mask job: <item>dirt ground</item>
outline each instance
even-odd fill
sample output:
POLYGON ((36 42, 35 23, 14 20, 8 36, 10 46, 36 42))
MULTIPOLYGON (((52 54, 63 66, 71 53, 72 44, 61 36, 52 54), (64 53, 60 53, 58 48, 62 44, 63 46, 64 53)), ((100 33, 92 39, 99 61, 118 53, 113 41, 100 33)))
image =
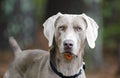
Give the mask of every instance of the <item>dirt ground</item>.
MULTIPOLYGON (((109 53, 109 56, 108 53, 106 57, 106 55, 104 56, 105 58, 103 66, 100 70, 97 69, 93 71, 87 71, 86 69, 86 74, 87 78, 116 78, 120 78, 120 76, 118 77, 116 74, 118 68, 117 67, 117 62, 114 60, 118 59, 114 57, 116 56, 113 56, 114 55, 109 53), (112 56, 112 59, 111 57, 112 56)), ((14 56, 12 52, 11 51, 9 52, 0 52, 0 78, 4 78, 3 77, 4 72, 7 70, 9 64, 12 60, 14 56)))

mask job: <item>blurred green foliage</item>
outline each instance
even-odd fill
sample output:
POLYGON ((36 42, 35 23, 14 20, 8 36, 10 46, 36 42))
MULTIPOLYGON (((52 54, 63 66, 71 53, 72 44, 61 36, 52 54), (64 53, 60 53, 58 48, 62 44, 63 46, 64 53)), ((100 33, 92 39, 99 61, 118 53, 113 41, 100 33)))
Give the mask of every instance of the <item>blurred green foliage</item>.
POLYGON ((120 23, 120 3, 119 5, 120 1, 120 0, 103 0, 103 8, 102 6, 103 12, 103 18, 104 32, 103 33, 104 43, 108 45, 115 45, 120 44, 120 25, 119 27, 120 23))
POLYGON ((34 35, 35 27, 35 19, 34 15, 35 17, 34 7, 33 0, 4 0, 2 3, 2 9, 4 13, 4 17, 6 17, 5 22, 6 20, 6 28, 4 32, 5 37, 6 39, 10 36, 14 36, 22 45, 25 44, 25 45, 31 43, 33 39, 34 35))
POLYGON ((35 32, 36 26, 38 26, 44 17, 45 8, 45 4, 47 0, 1 0, 0 7, 0 12, 1 10, 0 15, 1 13, 0 22, 2 23, 0 29, 1 27, 1 31, 0 32, 2 32, 2 38, 0 38, 0 39, 2 43, 3 44, 7 44, 5 43, 9 36, 14 36, 22 46, 27 45, 28 45, 33 42, 33 40, 35 37, 35 32))
POLYGON ((45 5, 47 1, 48 0, 34 0, 35 10, 35 14, 36 20, 40 22, 42 19, 45 13, 45 7, 46 9, 45 5))

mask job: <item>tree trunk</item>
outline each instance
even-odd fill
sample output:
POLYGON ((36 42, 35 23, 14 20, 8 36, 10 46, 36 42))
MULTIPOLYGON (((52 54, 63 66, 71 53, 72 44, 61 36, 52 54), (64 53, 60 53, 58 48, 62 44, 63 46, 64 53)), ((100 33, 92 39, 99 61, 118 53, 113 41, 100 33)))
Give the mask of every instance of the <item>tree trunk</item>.
MULTIPOLYGON (((18 40, 16 41, 20 42, 19 44, 23 45, 21 46, 30 45, 28 44, 32 43, 32 41, 34 37, 35 26, 34 17, 34 11, 33 0, 5 0, 0 4, 2 5, 2 9, 4 13, 4 14, 6 17, 4 22, 6 23, 1 27, 4 28, 4 30, 4 31, 5 32, 1 31, 2 33, 0 34, 4 35, 5 39, 8 39, 9 36, 13 36, 18 40), (4 27, 7 27, 5 28, 4 27)), ((4 42, 3 44, 5 44, 4 42)), ((3 38, 2 39, 3 41, 3 38)))
POLYGON ((7 26, 7 20, 2 7, 2 2, 3 4, 4 0, 0 0, 0 50, 6 49, 7 45, 7 40, 5 38, 4 33, 7 26))
POLYGON ((48 0, 48 2, 46 10, 46 18, 50 17, 52 15, 56 14, 57 12, 66 13, 70 14, 68 13, 73 14, 79 14, 85 12, 85 8, 83 0, 48 0))
POLYGON ((101 7, 101 1, 103 0, 93 0, 87 1, 88 0, 85 1, 87 8, 87 12, 86 13, 96 21, 99 26, 98 37, 96 41, 96 46, 94 50, 90 50, 93 51, 90 55, 91 55, 90 58, 90 62, 91 62, 89 66, 90 66, 91 69, 97 69, 102 67, 103 63, 103 61, 102 57, 103 59, 102 54, 102 33, 103 29, 102 26, 102 22, 101 7))

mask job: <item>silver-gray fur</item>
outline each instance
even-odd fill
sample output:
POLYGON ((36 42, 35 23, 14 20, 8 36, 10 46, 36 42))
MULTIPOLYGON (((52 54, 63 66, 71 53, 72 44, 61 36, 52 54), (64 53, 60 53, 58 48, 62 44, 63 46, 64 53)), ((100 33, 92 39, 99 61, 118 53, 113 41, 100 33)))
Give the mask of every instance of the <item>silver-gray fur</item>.
POLYGON ((13 61, 10 65, 4 76, 4 78, 49 78, 61 78, 51 69, 50 64, 50 60, 52 63, 56 68, 59 72, 63 73, 63 75, 68 76, 69 76, 73 75, 79 72, 79 70, 81 70, 81 74, 76 78, 86 78, 85 75, 83 68, 80 66, 82 66, 84 51, 85 41, 87 38, 87 41, 90 47, 93 48, 95 47, 95 41, 97 37, 97 31, 98 27, 96 23, 93 19, 89 17, 84 14, 77 15, 63 14, 59 13, 47 19, 43 25, 44 27, 44 34, 47 39, 48 39, 49 47, 51 47, 49 53, 48 51, 40 50, 26 50, 22 51, 18 45, 15 39, 11 37, 9 41, 10 41, 11 46, 13 49, 15 56, 14 60, 13 61), (67 54, 69 55, 71 59, 67 60, 65 54, 67 54))

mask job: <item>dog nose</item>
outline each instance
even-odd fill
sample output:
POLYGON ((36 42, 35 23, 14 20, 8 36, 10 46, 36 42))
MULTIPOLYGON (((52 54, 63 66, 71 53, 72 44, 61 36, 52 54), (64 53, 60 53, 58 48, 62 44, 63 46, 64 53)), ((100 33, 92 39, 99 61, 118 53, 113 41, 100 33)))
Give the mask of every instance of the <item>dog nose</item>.
POLYGON ((65 40, 64 43, 64 47, 67 48, 72 48, 73 46, 73 41, 71 40, 65 40))

